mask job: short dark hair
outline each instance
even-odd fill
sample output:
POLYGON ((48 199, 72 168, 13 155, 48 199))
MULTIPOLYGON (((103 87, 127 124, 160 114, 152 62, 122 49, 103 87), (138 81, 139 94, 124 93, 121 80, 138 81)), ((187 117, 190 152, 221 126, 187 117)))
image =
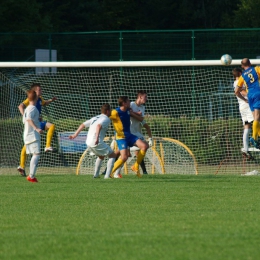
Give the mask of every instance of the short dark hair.
POLYGON ((111 110, 111 108, 109 104, 107 103, 106 103, 102 105, 101 109, 101 113, 105 114, 108 110, 111 110))
POLYGON ((145 94, 146 94, 148 93, 144 90, 139 90, 137 93, 137 97, 141 96, 145 94))
POLYGON ((232 71, 232 73, 235 79, 236 78, 238 77, 241 76, 242 72, 242 69, 240 68, 234 68, 232 71))
POLYGON ((128 98, 128 96, 120 96, 118 100, 118 105, 121 106, 123 105, 123 103, 127 102, 128 98))
POLYGON ((30 88, 30 89, 34 90, 38 87, 40 87, 41 89, 41 87, 40 83, 33 83, 30 88))

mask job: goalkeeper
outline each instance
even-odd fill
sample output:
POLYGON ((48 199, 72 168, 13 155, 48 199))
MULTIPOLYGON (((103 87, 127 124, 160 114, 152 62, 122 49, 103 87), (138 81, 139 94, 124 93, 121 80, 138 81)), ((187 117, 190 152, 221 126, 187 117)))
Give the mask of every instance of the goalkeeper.
MULTIPOLYGON (((135 102, 131 102, 130 106, 132 110, 137 116, 138 117, 131 117, 131 125, 130 129, 131 133, 135 135, 141 139, 141 140, 145 140, 141 129, 142 127, 146 128, 147 133, 149 137, 148 141, 150 148, 153 144, 151 131, 149 125, 145 122, 144 118, 145 112, 145 104, 147 101, 147 95, 146 91, 142 90, 138 90, 137 97, 135 102)), ((142 167, 143 174, 147 174, 147 171, 145 165, 144 160, 140 163, 141 169, 142 167)), ((136 156, 138 156, 138 151, 136 151, 136 156)))
MULTIPOLYGON (((57 99, 58 98, 54 97, 49 100, 44 100, 42 97, 42 89, 40 84, 39 83, 36 83, 32 84, 30 89, 35 91, 37 95, 38 98, 35 106, 38 109, 40 117, 39 116, 40 125, 42 130, 48 130, 47 137, 45 151, 46 152, 56 152, 57 150, 52 147, 51 148, 51 143, 55 128, 55 125, 46 121, 42 121, 41 112, 42 106, 46 106, 57 99)), ((26 154, 26 146, 24 145, 21 152, 20 159, 20 164, 17 169, 19 173, 23 176, 26 176, 25 170, 26 154)), ((24 115, 25 108, 29 105, 29 100, 28 98, 22 102, 18 107, 19 110, 22 115, 24 115)))

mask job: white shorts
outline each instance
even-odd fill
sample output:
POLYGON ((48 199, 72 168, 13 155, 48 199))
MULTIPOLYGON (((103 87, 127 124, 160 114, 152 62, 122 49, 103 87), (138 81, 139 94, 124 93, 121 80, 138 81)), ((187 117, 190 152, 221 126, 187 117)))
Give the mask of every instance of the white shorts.
POLYGON ((104 142, 99 143, 97 146, 92 147, 88 146, 91 153, 92 151, 95 155, 100 156, 107 156, 113 152, 113 151, 109 145, 104 142))
POLYGON ((26 154, 40 154, 40 140, 38 140, 29 144, 26 144, 26 154))
POLYGON ((244 126, 245 124, 245 122, 251 123, 255 120, 254 119, 252 112, 249 107, 248 108, 242 109, 240 111, 241 116, 243 123, 244 126))

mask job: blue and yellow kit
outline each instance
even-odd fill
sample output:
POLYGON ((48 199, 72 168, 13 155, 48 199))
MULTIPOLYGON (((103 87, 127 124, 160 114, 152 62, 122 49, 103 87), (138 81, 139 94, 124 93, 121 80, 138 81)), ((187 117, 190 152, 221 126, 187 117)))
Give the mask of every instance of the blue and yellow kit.
POLYGON ((130 123, 130 110, 122 111, 119 107, 111 111, 111 115, 110 118, 113 124, 113 126, 116 132, 116 140, 118 144, 118 146, 120 150, 128 148, 126 147, 126 145, 132 147, 139 138, 131 133, 130 130, 131 121, 130 123), (124 141, 123 142, 123 146, 121 141, 120 140, 124 141))
POLYGON ((245 70, 244 70, 237 83, 238 87, 242 87, 245 84, 247 88, 248 94, 248 98, 249 104, 251 111, 254 111, 254 109, 260 109, 260 87, 259 83, 260 77, 260 67, 258 66, 254 67, 251 67, 245 70))
MULTIPOLYGON (((40 96, 37 101, 36 105, 35 105, 39 112, 40 116, 41 116, 42 105, 43 107, 45 104, 45 99, 44 101, 43 97, 40 96)), ((22 102, 25 106, 26 108, 29 104, 29 102, 28 98, 26 99, 22 102)))

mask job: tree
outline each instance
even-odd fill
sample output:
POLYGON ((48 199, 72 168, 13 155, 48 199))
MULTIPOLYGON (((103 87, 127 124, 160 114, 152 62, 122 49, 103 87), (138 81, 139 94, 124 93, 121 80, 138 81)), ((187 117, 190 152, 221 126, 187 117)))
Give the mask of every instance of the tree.
POLYGON ((228 18, 225 18, 231 23, 232 27, 237 28, 259 28, 260 26, 260 19, 259 12, 260 4, 260 0, 242 0, 237 4, 237 8, 232 16, 228 18))
POLYGON ((35 0, 1 0, 0 17, 0 32, 39 32, 47 28, 49 24, 49 20, 41 14, 40 10, 42 5, 35 0))

